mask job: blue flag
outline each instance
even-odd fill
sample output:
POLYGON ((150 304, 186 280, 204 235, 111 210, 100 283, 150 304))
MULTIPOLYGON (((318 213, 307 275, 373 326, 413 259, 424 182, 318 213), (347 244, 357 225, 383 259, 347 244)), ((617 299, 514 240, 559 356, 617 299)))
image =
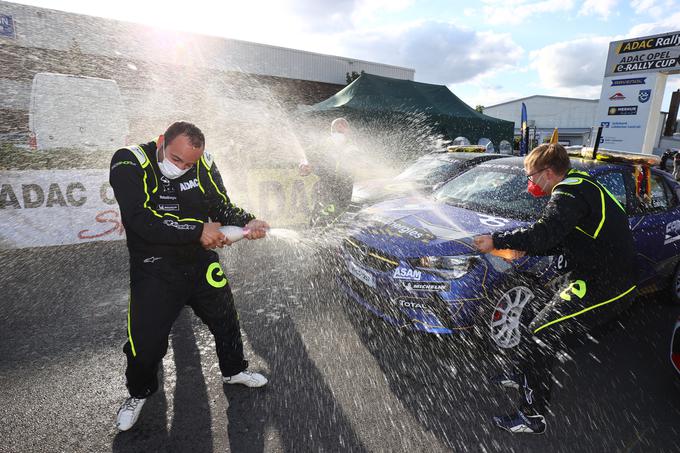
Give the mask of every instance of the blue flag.
POLYGON ((522 102, 521 117, 521 122, 520 131, 521 135, 520 140, 520 155, 526 155, 528 152, 528 135, 527 114, 526 105, 522 102))

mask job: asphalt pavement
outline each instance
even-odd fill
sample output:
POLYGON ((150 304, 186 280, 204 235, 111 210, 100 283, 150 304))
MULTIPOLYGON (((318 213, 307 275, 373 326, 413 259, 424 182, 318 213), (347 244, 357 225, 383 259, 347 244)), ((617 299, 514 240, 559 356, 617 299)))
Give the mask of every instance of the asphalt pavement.
POLYGON ((115 413, 126 395, 123 376, 128 292, 127 251, 123 242, 98 243, 26 250, 0 251, 0 452, 334 452, 338 451, 613 452, 680 452, 680 377, 674 374, 668 360, 671 329, 680 309, 663 303, 662 293, 641 300, 608 336, 582 349, 556 369, 553 402, 546 435, 511 435, 492 426, 490 417, 512 411, 516 394, 490 385, 487 377, 498 370, 500 359, 474 337, 439 338, 402 333, 359 310, 339 294, 335 282, 336 269, 326 267, 307 245, 271 240, 252 242, 242 241, 222 253, 223 268, 230 279, 241 321, 249 367, 270 377, 270 384, 260 389, 222 385, 211 335, 189 308, 183 312, 173 328, 168 353, 162 364, 162 389, 147 401, 136 427, 121 434, 115 428, 115 413))

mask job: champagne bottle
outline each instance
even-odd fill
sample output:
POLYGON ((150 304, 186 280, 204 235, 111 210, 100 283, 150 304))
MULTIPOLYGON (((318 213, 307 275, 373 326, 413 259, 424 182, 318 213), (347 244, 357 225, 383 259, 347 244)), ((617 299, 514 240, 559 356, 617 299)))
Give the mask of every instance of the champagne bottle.
POLYGON ((220 232, 222 232, 229 241, 234 242, 241 240, 249 231, 247 228, 236 226, 229 225, 227 226, 220 227, 220 232))

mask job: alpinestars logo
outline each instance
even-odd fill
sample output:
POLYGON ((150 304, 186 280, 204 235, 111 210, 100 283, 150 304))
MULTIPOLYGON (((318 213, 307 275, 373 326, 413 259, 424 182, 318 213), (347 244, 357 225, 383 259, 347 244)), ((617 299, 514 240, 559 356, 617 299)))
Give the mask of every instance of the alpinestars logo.
POLYGON ((176 191, 175 190, 170 181, 167 177, 163 176, 162 175, 160 179, 163 185, 163 192, 166 193, 173 193, 176 191))
POLYGON ((183 191, 189 190, 198 187, 198 183, 197 178, 192 179, 192 180, 178 184, 180 185, 180 190, 183 191))

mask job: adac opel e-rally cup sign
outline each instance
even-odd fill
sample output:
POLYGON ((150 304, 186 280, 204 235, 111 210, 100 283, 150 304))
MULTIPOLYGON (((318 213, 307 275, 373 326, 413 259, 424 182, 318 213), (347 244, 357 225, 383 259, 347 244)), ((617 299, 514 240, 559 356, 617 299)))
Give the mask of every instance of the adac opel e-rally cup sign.
POLYGON ((618 41, 610 43, 600 100, 598 105, 596 126, 604 126, 600 145, 607 148, 638 153, 651 153, 653 147, 660 130, 660 111, 667 75, 680 72, 680 31, 664 34, 618 41))
POLYGON ((667 73, 680 72, 680 32, 665 34, 614 42, 610 43, 610 46, 605 73, 605 77, 624 75, 641 72, 647 73, 662 72, 667 73))

